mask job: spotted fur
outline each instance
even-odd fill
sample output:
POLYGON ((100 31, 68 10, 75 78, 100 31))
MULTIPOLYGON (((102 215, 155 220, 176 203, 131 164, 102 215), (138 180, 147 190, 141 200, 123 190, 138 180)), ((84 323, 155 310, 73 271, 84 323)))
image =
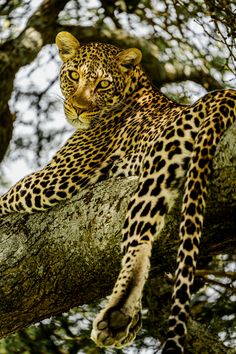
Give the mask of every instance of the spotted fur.
POLYGON ((57 37, 56 41, 63 64, 61 71, 61 87, 65 100, 64 106, 67 119, 78 128, 74 134, 43 169, 23 179, 10 189, 0 200, 0 213, 4 215, 14 211, 19 212, 32 212, 44 210, 53 206, 61 200, 71 197, 81 189, 112 176, 138 176, 139 182, 137 189, 130 201, 122 232, 123 236, 122 247, 123 256, 121 270, 111 296, 106 306, 98 315, 94 322, 91 338, 101 347, 113 346, 118 348, 129 344, 134 338, 141 325, 141 302, 143 286, 148 275, 152 245, 154 240, 163 228, 165 216, 171 208, 179 193, 180 189, 184 184, 184 192, 180 233, 181 242, 179 249, 172 309, 169 321, 169 329, 162 353, 183 353, 190 299, 203 221, 208 177, 211 170, 211 163, 217 144, 225 131, 236 119, 236 90, 226 90, 211 92, 192 105, 180 105, 170 100, 154 87, 140 67, 141 52, 135 48, 123 50, 107 44, 94 43, 81 45, 72 35, 66 32, 60 32, 57 37))

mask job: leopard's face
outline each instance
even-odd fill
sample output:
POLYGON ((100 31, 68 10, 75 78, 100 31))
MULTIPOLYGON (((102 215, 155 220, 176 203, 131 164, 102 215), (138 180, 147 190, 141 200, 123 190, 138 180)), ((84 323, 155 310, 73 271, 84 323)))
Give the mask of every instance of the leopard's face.
POLYGON ((81 128, 89 127, 91 120, 99 116, 100 112, 121 103, 124 97, 124 92, 126 84, 124 75, 123 77, 115 60, 115 56, 117 52, 116 48, 110 48, 107 57, 104 57, 104 50, 98 47, 103 45, 93 44, 89 44, 81 47, 76 57, 63 64, 61 72, 61 89, 65 99, 64 107, 67 118, 72 124, 81 128))
POLYGON ((106 112, 122 104, 137 76, 138 68, 137 64, 141 61, 141 54, 139 50, 135 48, 126 50, 122 50, 114 46, 106 44, 94 43, 87 44, 80 46, 79 42, 72 35, 65 32, 60 32, 57 37, 57 43, 61 57, 64 62, 61 69, 60 82, 62 92, 65 98, 64 105, 65 113, 69 122, 76 127, 82 129, 89 128, 95 122, 99 121, 102 112, 106 112))

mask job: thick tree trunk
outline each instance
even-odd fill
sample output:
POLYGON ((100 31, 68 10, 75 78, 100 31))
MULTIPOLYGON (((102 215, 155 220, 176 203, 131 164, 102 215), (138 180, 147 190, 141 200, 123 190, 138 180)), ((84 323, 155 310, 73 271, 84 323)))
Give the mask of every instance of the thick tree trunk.
MULTIPOLYGON (((83 191, 76 197, 63 203, 46 213, 26 214, 19 215, 13 214, 6 217, 1 221, 0 230, 0 336, 3 337, 49 316, 61 313, 72 307, 95 301, 109 294, 119 270, 121 256, 120 251, 120 232, 126 211, 129 198, 137 186, 137 180, 133 178, 125 179, 109 180, 83 191)), ((236 246, 235 234, 236 230, 235 212, 236 208, 236 126, 230 128, 219 147, 214 165, 214 172, 211 180, 206 214, 204 235, 201 246, 201 258, 214 254, 227 253, 234 253, 236 246)), ((150 299, 150 291, 154 294, 158 291, 151 286, 156 279, 164 278, 165 272, 174 270, 175 258, 178 241, 178 234, 180 199, 168 217, 166 226, 155 246, 152 259, 153 266, 147 288, 146 304, 150 299)), ((165 303, 162 298, 165 319, 168 316, 165 303)))

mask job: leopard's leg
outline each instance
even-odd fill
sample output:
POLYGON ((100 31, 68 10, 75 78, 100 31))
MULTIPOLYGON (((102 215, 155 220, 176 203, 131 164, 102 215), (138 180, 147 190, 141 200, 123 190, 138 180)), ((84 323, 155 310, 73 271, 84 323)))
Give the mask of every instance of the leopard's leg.
POLYGON ((230 105, 227 104, 227 100, 225 98, 223 103, 219 105, 220 111, 213 113, 206 118, 201 127, 197 136, 189 168, 185 185, 185 191, 183 199, 182 212, 182 219, 180 227, 180 245, 177 258, 177 268, 175 278, 175 282, 172 300, 172 304, 171 314, 169 318, 169 329, 167 335, 167 339, 163 347, 162 354, 180 354, 184 353, 184 340, 187 330, 187 321, 189 313, 191 294, 199 249, 200 240, 203 224, 203 217, 207 192, 207 186, 214 153, 222 135, 225 131, 236 119, 236 100, 234 103, 230 98, 230 105))
POLYGON ((121 347, 129 344, 134 338, 141 325, 141 300, 143 288, 149 271, 151 250, 154 237, 158 235, 164 224, 164 218, 166 214, 171 207, 178 193, 177 185, 174 186, 172 182, 182 179, 184 174, 182 156, 178 155, 178 148, 175 153, 171 153, 172 159, 169 160, 162 157, 159 153, 154 156, 155 166, 151 165, 153 155, 149 156, 144 164, 144 169, 143 176, 140 181, 138 189, 130 202, 122 233, 123 235, 122 249, 123 253, 122 267, 115 286, 106 306, 98 315, 94 322, 91 336, 98 346, 103 347, 110 346, 121 347))
POLYGON ((114 162, 119 157, 120 151, 116 149, 116 143, 113 144, 113 152, 111 148, 109 154, 107 154, 109 139, 102 140, 98 132, 78 131, 69 139, 65 146, 60 149, 49 164, 42 169, 24 178, 17 183, 6 193, 0 199, 0 215, 4 215, 13 212, 29 212, 42 211, 52 207, 60 201, 69 198, 88 185, 93 184, 109 177, 109 171, 114 162), (100 145, 97 144, 100 137, 100 145))
POLYGON ((132 215, 139 210, 141 215, 146 206, 148 209, 148 203, 144 202, 137 202, 134 195, 130 203, 130 208, 126 218, 123 234, 123 243, 122 250, 124 255, 122 261, 122 267, 112 293, 105 308, 100 312, 94 322, 91 337, 99 347, 113 346, 120 347, 124 346, 134 339, 136 333, 139 329, 141 324, 141 299, 143 287, 148 274, 149 266, 149 259, 151 254, 152 242, 157 230, 157 222, 152 220, 147 216, 145 222, 142 217, 138 222, 135 219, 131 220, 132 215))

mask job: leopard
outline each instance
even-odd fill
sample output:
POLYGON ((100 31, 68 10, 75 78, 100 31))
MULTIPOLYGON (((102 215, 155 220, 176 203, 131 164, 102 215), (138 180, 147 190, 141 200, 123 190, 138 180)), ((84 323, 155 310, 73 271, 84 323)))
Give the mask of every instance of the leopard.
POLYGON ((183 353, 198 253, 203 224, 208 184, 212 169, 212 162, 216 148, 225 132, 233 123, 236 117, 236 89, 225 89, 209 92, 192 104, 180 104, 169 98, 153 85, 141 66, 142 52, 137 48, 123 49, 111 44, 92 42, 81 44, 75 36, 63 30, 56 35, 56 43, 62 63, 60 74, 60 85, 64 100, 65 115, 71 125, 77 129, 45 167, 23 178, 0 198, 0 213, 1 217, 13 212, 26 213, 45 211, 64 200, 69 199, 83 189, 109 178, 136 176, 138 182, 137 189, 130 198, 123 226, 121 248, 122 254, 121 269, 111 295, 103 308, 94 320, 91 337, 98 347, 113 347, 118 349, 129 345, 135 338, 141 327, 142 293, 148 276, 153 243, 157 240, 165 223, 164 219, 183 190, 181 219, 179 228, 180 242, 177 255, 177 264, 173 289, 172 302, 165 341, 162 347, 162 354, 175 353, 183 353))

